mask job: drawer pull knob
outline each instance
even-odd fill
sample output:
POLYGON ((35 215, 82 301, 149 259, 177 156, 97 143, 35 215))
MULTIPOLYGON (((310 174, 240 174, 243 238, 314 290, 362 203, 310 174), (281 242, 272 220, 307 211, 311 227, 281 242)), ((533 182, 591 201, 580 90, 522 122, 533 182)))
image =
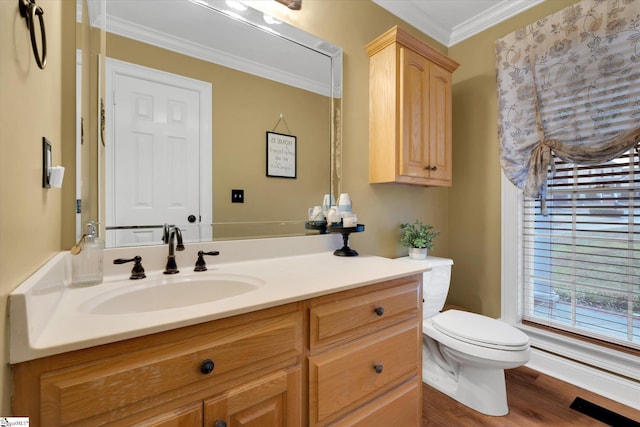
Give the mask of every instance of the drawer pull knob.
POLYGON ((382 316, 384 313, 384 307, 380 306, 375 308, 374 311, 378 316, 382 316))
POLYGON ((222 419, 215 421, 214 426, 215 427, 227 427, 227 424, 225 420, 220 420, 222 419))
POLYGON ((205 359, 201 364, 200 369, 201 373, 206 374, 204 375, 211 373, 214 369, 215 365, 213 361, 210 359, 205 359))
POLYGON ((377 374, 379 374, 383 372, 383 365, 381 364, 375 364, 373 367, 373 368, 377 374))

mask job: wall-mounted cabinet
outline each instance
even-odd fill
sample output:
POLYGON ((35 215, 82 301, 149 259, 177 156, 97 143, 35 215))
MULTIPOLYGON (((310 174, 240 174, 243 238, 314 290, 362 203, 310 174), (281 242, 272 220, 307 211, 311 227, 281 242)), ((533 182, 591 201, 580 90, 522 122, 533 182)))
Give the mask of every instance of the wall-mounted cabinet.
POLYGON ((452 74, 458 66, 456 62, 395 26, 367 45, 366 49, 370 59, 369 134, 369 182, 374 183, 392 182, 430 186, 452 186, 452 74))

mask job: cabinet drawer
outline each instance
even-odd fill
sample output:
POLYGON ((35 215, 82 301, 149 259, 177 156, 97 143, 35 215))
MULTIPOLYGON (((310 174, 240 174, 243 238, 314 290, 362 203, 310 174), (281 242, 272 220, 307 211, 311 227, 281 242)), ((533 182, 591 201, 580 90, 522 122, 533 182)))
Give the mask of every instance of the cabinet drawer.
POLYGON ((63 369, 44 374, 40 382, 42 420, 47 420, 48 425, 62 425, 69 424, 110 411, 118 409, 118 417, 130 415, 127 406, 139 402, 151 402, 164 392, 186 387, 197 389, 200 382, 202 387, 211 386, 241 373, 254 371, 280 360, 291 358, 294 363, 302 350, 302 314, 297 312, 281 316, 263 319, 256 323, 250 323, 227 328, 212 328, 211 332, 183 341, 179 341, 132 352, 67 369, 63 369), (207 374, 201 369, 205 360, 213 361, 213 370, 207 374))
POLYGON ((420 377, 417 376, 387 393, 363 407, 343 418, 335 424, 353 427, 388 426, 419 427, 422 425, 422 413, 421 409, 422 401, 422 382, 420 377))
POLYGON ((339 348, 309 358, 309 380, 310 404, 309 411, 311 426, 321 425, 361 405, 399 383, 417 375, 419 370, 421 334, 415 321, 407 321, 339 348))
POLYGON ((409 317, 415 318, 420 316, 421 303, 421 275, 389 281, 366 292, 367 288, 360 288, 357 293, 344 292, 338 295, 345 297, 319 298, 315 300, 310 310, 310 347, 312 351, 325 345, 335 344, 366 335, 387 325, 401 321, 409 317))

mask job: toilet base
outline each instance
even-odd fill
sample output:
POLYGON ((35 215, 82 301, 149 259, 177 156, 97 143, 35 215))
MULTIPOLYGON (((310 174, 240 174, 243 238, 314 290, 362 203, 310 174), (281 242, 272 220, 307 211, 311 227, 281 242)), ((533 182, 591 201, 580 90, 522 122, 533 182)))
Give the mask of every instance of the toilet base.
MULTIPOLYGON (((423 359, 423 368, 422 379, 424 383, 438 390, 459 402, 483 414, 493 416, 503 416, 509 413, 504 374, 504 369, 498 369, 465 365, 458 366, 457 372, 446 372, 426 355, 423 359)), ((425 348, 424 353, 429 352, 425 348)))

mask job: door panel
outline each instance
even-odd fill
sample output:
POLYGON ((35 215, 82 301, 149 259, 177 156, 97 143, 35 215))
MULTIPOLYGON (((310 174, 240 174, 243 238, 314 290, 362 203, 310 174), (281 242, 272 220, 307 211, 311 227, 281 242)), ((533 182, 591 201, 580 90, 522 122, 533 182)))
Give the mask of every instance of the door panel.
POLYGON ((296 427, 302 425, 301 414, 301 403, 298 399, 301 395, 301 374, 300 367, 285 371, 279 371, 231 390, 221 396, 204 401, 205 425, 213 425, 217 422, 228 427, 296 427))
MULTIPOLYGON (((199 215, 199 105, 198 94, 190 90, 124 75, 118 75, 115 82, 115 154, 114 158, 115 200, 115 218, 114 225, 121 226, 137 225, 186 224, 188 215, 199 215)), ((136 234, 124 229, 122 235, 118 237, 118 244, 134 243, 128 240, 136 234)))
POLYGON ((404 176, 423 177, 427 174, 424 169, 425 151, 428 142, 429 118, 429 62, 421 56, 405 48, 401 48, 401 76, 403 89, 401 93, 402 113, 402 125, 400 129, 402 145, 399 174, 404 176))
POLYGON ((166 223, 180 226, 185 241, 201 241, 211 234, 201 223, 209 225, 212 221, 211 140, 211 84, 113 59, 107 59, 107 138, 105 152, 105 183, 107 247, 161 243, 162 225, 166 223), (192 215, 197 220, 191 223, 188 218, 192 215))

